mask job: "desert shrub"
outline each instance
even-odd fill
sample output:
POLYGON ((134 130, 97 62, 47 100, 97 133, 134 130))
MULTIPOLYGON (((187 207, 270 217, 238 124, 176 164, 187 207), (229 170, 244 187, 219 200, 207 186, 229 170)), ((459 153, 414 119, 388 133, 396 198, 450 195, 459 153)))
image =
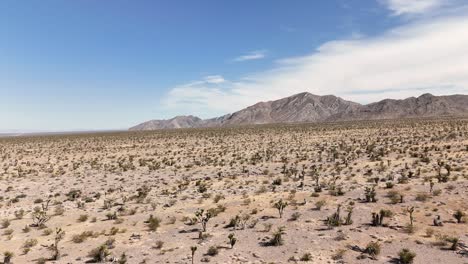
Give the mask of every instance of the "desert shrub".
POLYGON ((150 215, 149 219, 147 221, 147 225, 150 231, 155 231, 159 228, 161 221, 159 218, 155 217, 152 216, 154 215, 150 215))
POLYGON ((416 196, 416 201, 425 202, 429 199, 429 195, 426 193, 418 193, 416 196))
POLYGON ((316 202, 315 205, 315 206, 317 210, 321 210, 322 207, 326 205, 326 200, 320 200, 316 202))
POLYGON ((218 255, 219 251, 218 247, 214 246, 210 246, 206 254, 210 256, 214 256, 218 255))
POLYGON ((104 262, 109 254, 110 256, 110 252, 107 247, 108 246, 104 245, 104 244, 92 250, 88 253, 88 257, 92 258, 92 261, 97 262, 104 262))
POLYGON ((91 231, 83 231, 82 233, 73 235, 71 240, 75 243, 80 243, 84 242, 87 238, 95 236, 93 235, 95 234, 91 231))
POLYGON ((3 235, 6 236, 8 236, 12 234, 13 234, 14 230, 12 229, 6 229, 3 231, 3 235))
POLYGON ((37 245, 38 243, 37 239, 35 239, 31 238, 33 239, 29 239, 24 242, 22 247, 25 248, 31 248, 37 245))
POLYGON ((157 249, 161 249, 163 247, 164 243, 163 241, 159 240, 155 242, 155 246, 153 248, 157 249))
POLYGON ((301 214, 299 212, 295 212, 291 215, 290 220, 292 221, 296 221, 300 218, 301 214))
POLYGON ((218 203, 220 200, 225 199, 224 195, 220 194, 216 194, 214 198, 213 199, 214 203, 218 203))
POLYGON ((311 261, 312 259, 312 255, 310 253, 306 253, 302 255, 300 259, 300 261, 311 261))
POLYGON ((11 223, 9 219, 4 219, 3 221, 2 219, 1 226, 3 228, 7 228, 9 227, 11 223))
POLYGON ((88 215, 86 214, 82 215, 80 215, 77 221, 80 222, 86 222, 88 219, 88 215))
POLYGON ((286 234, 285 231, 285 227, 279 227, 272 235, 272 237, 268 243, 268 245, 275 246, 279 246, 283 245, 284 242, 283 235, 286 234))
POLYGON ((414 259, 416 256, 416 254, 408 249, 404 248, 399 253, 399 261, 403 264, 408 264, 413 263, 414 259))
POLYGON ((368 254, 372 257, 374 258, 380 254, 381 248, 380 244, 377 242, 376 242, 373 241, 368 243, 364 251, 364 252, 368 254))
POLYGON ((23 218, 25 213, 24 209, 20 209, 20 210, 14 212, 15 218, 17 219, 21 219, 23 218))
POLYGON ((465 218, 465 213, 463 211, 459 210, 457 210, 453 215, 453 216, 457 221, 457 223, 462 223, 464 216, 465 218))

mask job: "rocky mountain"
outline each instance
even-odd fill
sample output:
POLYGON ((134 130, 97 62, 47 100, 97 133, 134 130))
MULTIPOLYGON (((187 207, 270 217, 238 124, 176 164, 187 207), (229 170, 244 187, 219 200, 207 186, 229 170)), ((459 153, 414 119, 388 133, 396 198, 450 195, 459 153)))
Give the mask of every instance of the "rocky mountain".
POLYGON ((362 106, 347 113, 341 113, 333 117, 332 119, 337 121, 344 120, 364 120, 387 119, 426 117, 459 116, 468 116, 468 95, 435 96, 431 94, 424 94, 418 97, 412 97, 401 100, 388 99, 362 106))
POLYGON ((468 116, 468 95, 435 96, 430 94, 424 94, 418 97, 412 97, 402 100, 386 99, 378 102, 365 105, 345 100, 332 95, 318 96, 305 92, 274 101, 261 102, 231 114, 204 120, 194 116, 180 116, 167 120, 152 120, 130 128, 130 130, 149 130, 179 128, 206 127, 229 126, 255 124, 282 123, 317 122, 359 120, 394 119, 401 118, 452 116, 468 116))
POLYGON ((189 128, 196 127, 203 120, 197 117, 189 115, 190 116, 177 116, 171 119, 165 120, 151 120, 140 124, 129 129, 131 130, 151 130, 164 129, 185 128, 189 128))

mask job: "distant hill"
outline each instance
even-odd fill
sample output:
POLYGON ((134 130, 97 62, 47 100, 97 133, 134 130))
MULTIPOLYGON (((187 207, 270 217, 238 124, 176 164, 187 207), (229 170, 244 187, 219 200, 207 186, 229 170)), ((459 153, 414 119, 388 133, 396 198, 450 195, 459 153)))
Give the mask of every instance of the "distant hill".
POLYGON ((203 120, 194 116, 178 116, 168 120, 153 120, 134 126, 129 130, 149 130, 183 128, 202 127, 212 127, 257 124, 313 122, 362 120, 390 119, 405 118, 454 116, 468 116, 468 95, 435 96, 430 94, 424 94, 418 97, 412 97, 401 100, 387 99, 374 103, 363 105, 331 95, 319 96, 305 92, 278 100, 258 103, 234 113, 215 118, 203 120))

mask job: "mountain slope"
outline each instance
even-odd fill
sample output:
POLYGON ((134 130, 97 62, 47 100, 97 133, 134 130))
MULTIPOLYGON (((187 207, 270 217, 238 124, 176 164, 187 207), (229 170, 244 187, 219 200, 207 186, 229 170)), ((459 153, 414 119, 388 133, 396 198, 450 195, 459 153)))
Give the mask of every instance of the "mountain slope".
POLYGON ((130 130, 148 130, 178 128, 205 127, 228 126, 254 124, 283 123, 310 122, 362 120, 389 119, 423 117, 452 116, 468 116, 468 95, 435 96, 430 94, 424 94, 418 97, 412 97, 401 100, 387 99, 374 103, 363 105, 342 99, 333 95, 319 96, 308 93, 302 93, 274 101, 261 102, 231 114, 204 120, 194 116, 180 116, 167 120, 152 120, 130 128, 130 130))
POLYGON ((336 114, 349 112, 361 106, 357 103, 346 101, 333 95, 319 96, 308 93, 301 93, 288 97, 273 101, 265 102, 261 102, 231 114, 222 117, 218 122, 222 125, 262 124, 271 123, 311 122, 315 122, 324 121, 336 114))
POLYGON ((153 120, 145 122, 130 128, 129 130, 136 130, 134 131, 143 130, 147 130, 166 129, 183 128, 187 128, 196 127, 198 123, 199 123, 203 120, 199 118, 194 116, 188 115, 190 116, 178 116, 168 120, 153 120))
POLYGON ((427 117, 452 116, 468 116, 468 95, 435 96, 430 94, 424 94, 418 97, 412 97, 401 100, 387 99, 374 103, 368 104, 347 113, 341 113, 332 117, 332 120, 338 121, 345 120, 355 120, 390 119, 404 118, 427 117))

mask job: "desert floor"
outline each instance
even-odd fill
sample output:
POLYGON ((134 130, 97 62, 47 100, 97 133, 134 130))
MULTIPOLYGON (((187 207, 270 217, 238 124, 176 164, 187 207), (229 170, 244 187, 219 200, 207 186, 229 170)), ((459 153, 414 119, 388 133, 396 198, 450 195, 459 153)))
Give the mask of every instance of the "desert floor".
POLYGON ((265 125, 249 127, 106 133, 0 138, 0 254, 5 254, 5 263, 12 254, 11 263, 78 263, 93 262, 146 263, 192 263, 192 249, 194 253, 193 263, 385 263, 398 263, 402 261, 398 253, 405 247, 415 254, 414 263, 468 263, 468 227, 466 214, 468 209, 468 120, 452 119, 448 120, 419 120, 350 122, 331 124, 265 125), (373 213, 386 216, 373 224, 373 213), (442 226, 435 226, 434 221, 440 215, 442 226))

